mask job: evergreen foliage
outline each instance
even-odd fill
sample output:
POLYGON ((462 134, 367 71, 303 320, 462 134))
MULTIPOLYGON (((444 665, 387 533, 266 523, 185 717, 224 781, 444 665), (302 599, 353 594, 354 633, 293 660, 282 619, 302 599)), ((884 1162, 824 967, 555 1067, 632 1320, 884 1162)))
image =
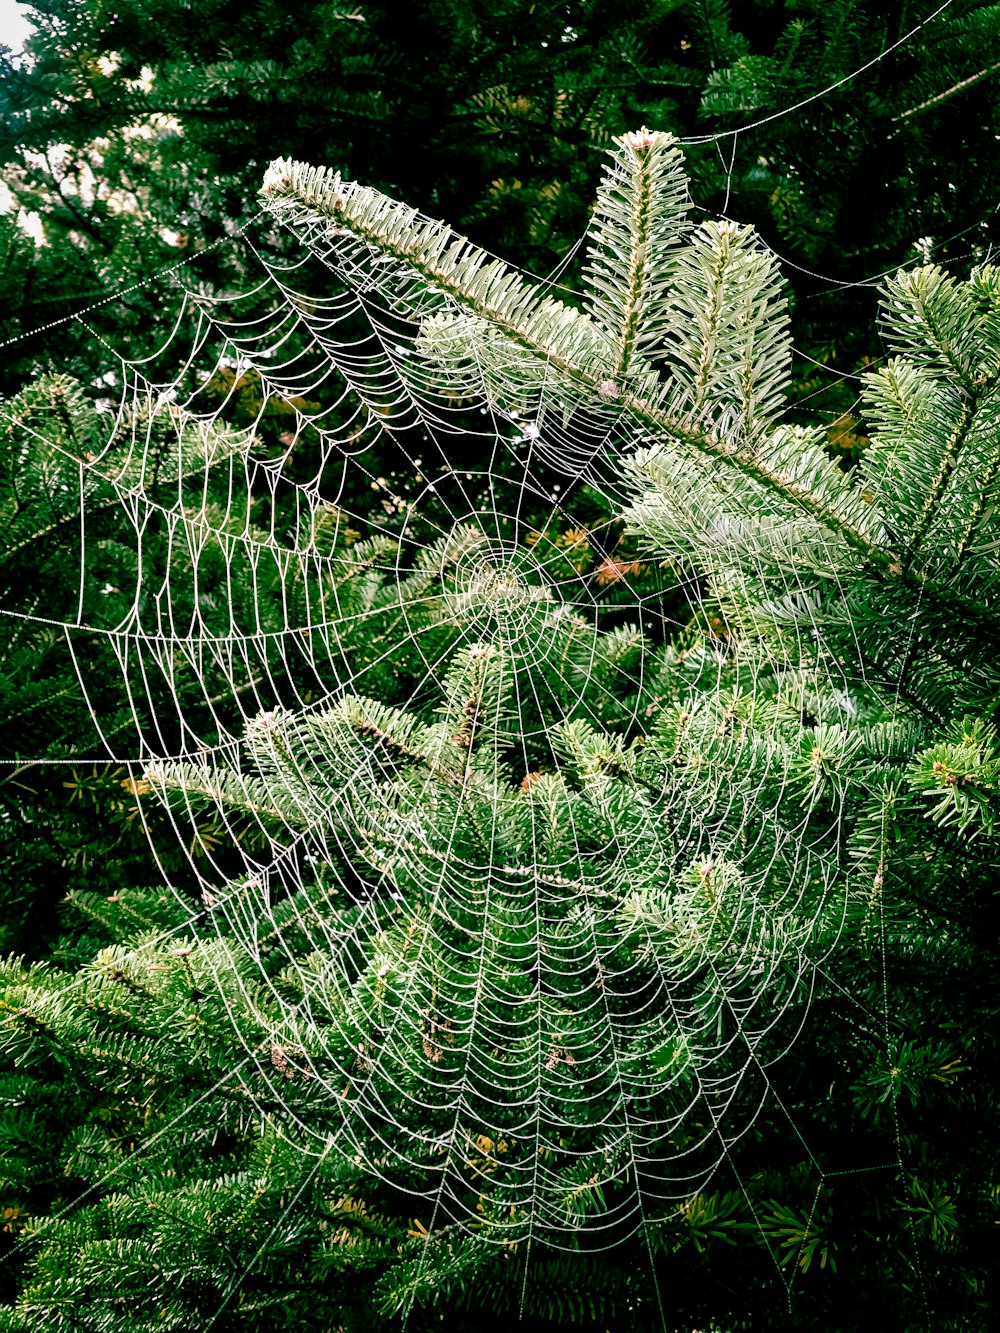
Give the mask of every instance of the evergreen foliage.
MULTIPOLYGON (((977 1020, 947 1018, 939 980, 930 982, 923 948, 948 975, 960 956, 977 959, 985 995, 996 982, 996 959, 984 942, 995 934, 996 621, 993 536, 997 383, 995 275, 986 267, 962 283, 933 267, 898 276, 887 284, 881 321, 893 357, 865 383, 871 443, 859 466, 849 471, 824 456, 819 435, 787 428, 768 415, 788 363, 773 282, 755 280, 751 239, 729 245, 728 227, 697 232, 644 277, 660 287, 662 364, 607 392, 605 379, 626 335, 607 343, 600 324, 534 295, 435 225, 407 226, 406 214, 377 196, 291 164, 278 163, 265 187, 270 206, 310 238, 359 263, 360 243, 398 295, 395 265, 447 296, 452 315, 436 311, 422 347, 452 374, 492 341, 512 350, 513 383, 501 385, 502 353, 486 360, 486 392, 532 394, 530 360, 537 357, 588 410, 619 414, 619 439, 657 429, 656 444, 628 453, 620 465, 634 496, 625 517, 650 554, 694 569, 726 625, 725 665, 712 684, 658 699, 658 716, 631 777, 671 808, 694 808, 708 848, 767 897, 770 875, 796 898, 795 920, 811 923, 811 938, 796 937, 820 971, 816 986, 825 1000, 846 974, 856 994, 876 936, 904 940, 881 1008, 888 1056, 854 1083, 859 1113, 887 1101, 899 1117, 921 1083, 965 1080, 979 1120, 991 1114, 974 1090, 987 1086, 996 1055, 977 1020), (768 830, 752 852, 735 853, 749 821, 768 830), (723 383, 720 412, 704 385, 723 383), (715 245, 715 264, 697 262, 704 245, 715 245), (672 309, 690 317, 671 325, 672 309), (811 877, 823 890, 810 899, 811 877)), ((609 180, 670 149, 660 136, 641 134, 621 141, 609 180)), ((993 1184, 983 1180, 980 1166, 965 1177, 971 1252, 993 1184)), ((644 234, 633 228, 619 268, 619 308, 627 311, 644 234)), ((935 1192, 898 1154, 898 1167, 913 1200, 935 1192)), ((973 1323, 983 1287, 972 1278, 961 1295, 973 1323)), ((930 1226, 930 1246, 960 1244, 944 1222, 930 1226)), ((608 206, 599 207, 593 240, 599 256, 608 206)), ((917 1300, 926 1299, 936 1271, 929 1259, 917 1300)), ((733 932, 760 955, 752 924, 733 932)), ((914 1140, 914 1161, 929 1150, 914 1140)), ((642 187, 628 201, 638 213, 642 187)))
MULTIPOLYGON (((6 1211, 22 1287, 2 1326, 125 1332, 157 1328, 463 1327, 526 1316, 539 1328, 845 1328, 985 1328, 995 1299, 991 1243, 997 1219, 994 993, 997 979, 997 404, 1000 393, 1000 282, 987 265, 961 281, 932 265, 888 280, 880 312, 890 359, 865 379, 867 448, 852 468, 830 458, 824 433, 782 419, 790 371, 788 323, 775 264, 748 227, 689 221, 677 150, 668 136, 642 131, 616 140, 592 220, 584 306, 560 303, 441 225, 335 174, 280 160, 268 175, 264 205, 294 236, 419 326, 418 355, 444 385, 535 421, 540 452, 555 460, 564 422, 588 423, 578 467, 613 501, 644 559, 693 591, 687 631, 655 644, 608 599, 554 597, 551 574, 573 553, 554 533, 497 552, 482 530, 453 528, 411 562, 397 539, 346 534, 335 511, 283 530, 296 554, 329 553, 316 607, 346 691, 324 708, 264 698, 230 764, 153 765, 126 779, 137 810, 184 815, 220 841, 260 852, 262 877, 227 877, 198 905, 135 887, 66 885, 91 922, 62 953, 83 970, 10 962, 4 981, 6 1211), (724 1105, 725 1130, 714 1176, 654 1213, 635 1214, 637 1191, 652 1200, 681 1156, 699 1164, 724 1105), (262 926, 263 885, 292 885, 262 926), (617 1245, 604 1254, 587 1227, 603 1220, 617 1245), (572 1236, 563 1256, 542 1249, 560 1229, 572 1236)), ((95 414, 68 380, 44 381, 7 410, 5 563, 12 707, 45 718, 31 744, 56 756, 81 719, 44 638, 15 628, 44 578, 64 624, 101 604, 104 565, 80 573, 65 557, 81 494, 121 587, 142 584, 145 567, 100 527, 109 453, 88 490, 95 414), (51 564, 23 565, 25 542, 43 554, 52 533, 51 564), (31 447, 36 412, 46 414, 45 446, 31 447)), ((115 483, 172 487, 171 543, 144 558, 182 588, 198 541, 217 547, 216 578, 235 594, 224 623, 288 624, 287 599, 312 595, 281 558, 245 563, 234 529, 267 548, 251 485, 232 485, 239 432, 200 430, 168 413, 174 477, 126 456, 115 483), (201 471, 217 450, 220 491, 185 509, 186 449, 201 471)))

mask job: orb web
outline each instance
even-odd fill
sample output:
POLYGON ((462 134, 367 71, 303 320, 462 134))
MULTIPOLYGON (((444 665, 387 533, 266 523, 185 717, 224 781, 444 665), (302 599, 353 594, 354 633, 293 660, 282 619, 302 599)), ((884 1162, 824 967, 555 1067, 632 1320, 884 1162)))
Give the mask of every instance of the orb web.
MULTIPOLYGON (((150 826, 165 812, 188 858, 187 887, 234 953, 230 977, 257 1020, 246 1087, 305 1153, 345 1152, 391 1188, 411 1195, 431 1231, 456 1223, 500 1244, 607 1245, 668 1218, 709 1180, 754 1122, 769 1092, 767 1070, 795 1037, 816 969, 846 907, 835 770, 858 705, 832 662, 816 655, 820 603, 787 551, 810 543, 810 568, 823 565, 822 537, 792 518, 762 529, 738 490, 691 453, 663 453, 636 401, 638 387, 694 375, 682 334, 704 314, 681 300, 658 335, 667 360, 637 363, 634 380, 597 369, 584 380, 477 314, 389 243, 435 225, 409 211, 381 248, 315 209, 275 205, 246 250, 260 277, 227 297, 182 291, 173 335, 149 358, 116 365, 84 451, 34 419, 26 427, 79 471, 80 593, 57 626, 108 756, 127 766, 150 826), (783 630, 781 653, 725 609, 719 587, 757 577, 783 630), (641 491, 659 471, 671 511, 641 491), (109 713, 107 663, 123 687, 109 713), (788 747, 811 717, 807 748, 788 747)), ((771 380, 734 403, 735 361, 685 414, 767 456, 802 448, 802 433, 773 423, 788 354, 771 269, 749 244, 733 268, 727 318, 738 327, 746 291, 758 301, 771 380)), ((573 344, 584 366, 606 355, 593 318, 568 307, 573 344)), ((690 267, 699 261, 681 219, 663 243, 690 267)), ((744 243, 725 224, 711 234, 720 248, 744 243)))

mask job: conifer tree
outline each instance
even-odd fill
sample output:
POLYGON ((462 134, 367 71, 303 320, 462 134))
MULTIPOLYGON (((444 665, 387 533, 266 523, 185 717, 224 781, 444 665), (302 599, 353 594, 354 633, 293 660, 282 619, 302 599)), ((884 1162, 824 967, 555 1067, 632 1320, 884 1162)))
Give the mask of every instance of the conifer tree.
MULTIPOLYGON (((328 222, 345 238, 332 241, 353 264, 372 254, 377 281, 401 304, 409 298, 395 275, 414 274, 442 298, 439 310, 423 316, 422 351, 459 382, 477 367, 482 389, 499 409, 528 401, 536 410, 541 446, 573 404, 600 417, 606 458, 589 460, 620 472, 633 496, 625 516, 650 555, 693 570, 727 628, 728 660, 711 687, 662 698, 633 779, 669 807, 695 810, 711 861, 754 886, 771 931, 788 933, 820 969, 854 976, 878 934, 900 940, 898 1011, 883 1003, 886 1053, 854 1083, 858 1107, 884 1100, 897 1113, 932 1083, 962 1082, 981 1118, 995 1050, 952 975, 973 960, 983 991, 995 983, 995 895, 997 628, 995 594, 995 533, 998 284, 988 266, 961 283, 934 267, 900 274, 885 287, 881 326, 892 356, 865 384, 872 445, 851 472, 825 455, 822 436, 776 419, 789 360, 775 269, 748 233, 730 225, 686 224, 670 141, 644 131, 621 141, 599 196, 591 238, 592 314, 557 306, 431 223, 415 230, 406 211, 367 191, 291 164, 276 163, 266 189, 273 210, 315 243, 330 244, 328 222), (767 834, 743 851, 745 829, 762 821, 767 834), (921 953, 935 939, 931 977, 921 953), (796 910, 779 914, 791 892, 796 910)), ((927 1228, 926 1284, 958 1229, 942 1174, 925 1179, 899 1156, 906 1209, 927 1228)), ((992 1188, 968 1162, 957 1171, 972 1236, 978 1232, 992 1188)), ((743 922, 733 933, 758 960, 765 946, 743 922)), ((972 1311, 981 1297, 974 1279, 961 1292, 972 1311)), ((638 910, 648 926, 663 909, 650 902, 638 910)))
MULTIPOLYGON (((642 130, 617 142, 593 214, 585 309, 560 304, 447 230, 373 191, 296 163, 276 162, 263 195, 271 212, 390 311, 420 325, 405 383, 480 394, 497 413, 529 419, 537 452, 613 496, 647 563, 665 562, 690 590, 702 629, 659 645, 556 597, 537 550, 455 530, 386 585, 375 547, 345 556, 346 583, 324 605, 344 627, 349 687, 323 707, 278 705, 254 715, 230 764, 149 765, 143 778, 169 811, 215 810, 234 839, 261 838, 275 858, 207 904, 204 934, 150 987, 124 954, 98 960, 112 987, 159 993, 182 1014, 205 1003, 214 1057, 231 1070, 245 1051, 251 1102, 271 1117, 247 1168, 260 1173, 273 1136, 330 1178, 352 1217, 378 1218, 349 1254, 370 1274, 376 1311, 395 1320, 524 1308, 545 1327, 629 1317, 634 1328, 754 1327, 782 1318, 783 1272, 796 1273, 787 1326, 861 1328, 982 1327, 991 1304, 988 1240, 996 1220, 991 989, 996 983, 996 517, 999 284, 988 267, 962 283, 931 267, 887 284, 882 326, 894 356, 866 382, 871 445, 850 471, 824 452, 824 435, 781 421, 789 358, 787 319, 774 263, 746 228, 687 219, 680 156, 667 136, 642 130), (425 676, 398 611, 413 615, 441 667, 425 676), (544 1298, 525 1271, 558 1276, 560 1299, 544 1298), (669 1203, 678 1163, 696 1185, 669 1203), (543 1247, 562 1235, 569 1255, 556 1262, 543 1247), (702 1162, 719 1124, 726 1151, 702 1162), (659 1281, 636 1275, 643 1254, 659 1281), (372 625, 387 645, 371 658, 372 625)), ((92 1232, 205 1197, 168 1173, 156 1199, 139 1183, 100 1214, 44 1226, 17 1320, 49 1318, 96 1274, 111 1289, 91 1328, 153 1328, 160 1311, 133 1305, 141 1282, 157 1294, 178 1263, 171 1233, 156 1230, 152 1266, 136 1236, 99 1231, 94 1252, 123 1259, 88 1269, 92 1232)), ((55 984, 13 975, 7 1033, 34 1052, 54 1046, 43 1020, 70 1021, 55 984)), ((192 1301, 171 1310, 177 1326, 228 1298, 202 1239, 190 1264, 192 1301)), ((302 1200, 299 1263, 330 1212, 289 1164, 302 1200)), ((287 1261, 281 1224, 261 1235, 250 1267, 287 1261)), ((223 1213, 247 1183, 211 1184, 223 1213)), ((345 1295, 335 1286, 331 1311, 343 1323, 345 1295)))

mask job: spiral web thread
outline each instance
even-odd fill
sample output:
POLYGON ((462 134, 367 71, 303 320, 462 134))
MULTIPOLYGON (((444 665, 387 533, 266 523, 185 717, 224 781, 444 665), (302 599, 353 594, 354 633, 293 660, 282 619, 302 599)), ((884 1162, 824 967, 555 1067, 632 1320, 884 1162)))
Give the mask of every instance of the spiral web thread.
MULTIPOLYGON (((795 1040, 822 957, 811 943, 819 920, 827 949, 847 906, 842 871, 814 828, 815 801, 778 748, 719 734, 715 683, 739 657, 741 689, 752 710, 758 690, 775 717, 826 707, 825 723, 850 722, 852 699, 815 667, 787 671, 780 682, 725 632, 684 635, 680 622, 699 609, 701 586, 676 565, 665 571, 628 544, 618 517, 630 498, 619 464, 647 441, 647 426, 616 403, 580 403, 555 373, 499 406, 495 384, 521 365, 430 359, 420 318, 448 301, 421 282, 388 291, 377 258, 318 226, 290 259, 245 243, 261 279, 228 298, 184 291, 171 336, 154 357, 117 363, 98 427, 104 444, 79 459, 81 580, 76 611, 57 623, 107 756, 130 770, 142 814, 164 803, 210 919, 260 967, 253 988, 236 967, 219 990, 237 988, 271 1034, 270 1051, 248 1048, 248 1083, 285 1107, 283 1131, 309 1153, 344 1152, 414 1199, 428 1236, 455 1222, 503 1244, 601 1247, 676 1214, 729 1161, 771 1093, 767 1069, 795 1040), (644 741, 666 703, 703 720, 717 766, 654 792, 644 777, 644 741), (135 557, 106 588, 107 614, 85 616, 85 582, 110 542, 135 557), (120 670, 126 719, 109 728, 92 665, 109 651, 120 670), (276 979, 265 956, 293 937, 292 968, 276 979), (727 780, 745 766, 757 785, 727 780)), ((817 627, 791 578, 784 592, 806 611, 791 623, 805 662, 817 627)), ((714 534, 721 562, 742 537, 721 524, 714 534)))

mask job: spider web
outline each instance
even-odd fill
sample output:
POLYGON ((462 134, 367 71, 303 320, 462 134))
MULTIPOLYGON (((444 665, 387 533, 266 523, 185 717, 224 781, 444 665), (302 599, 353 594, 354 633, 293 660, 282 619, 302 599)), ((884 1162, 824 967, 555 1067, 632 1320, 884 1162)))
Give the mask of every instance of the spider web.
MULTIPOLYGON (((660 565, 631 542, 622 515, 634 497, 622 465, 647 443, 648 426, 614 402, 580 404, 560 375, 543 373, 512 395, 522 362, 429 349, 427 323, 449 299, 317 223, 291 247, 264 222, 244 246, 258 279, 226 297, 184 289, 170 338, 143 361, 116 360, 91 448, 80 458, 80 582, 76 613, 56 623, 109 758, 128 767, 143 816, 157 801, 167 810, 210 919, 257 967, 243 998, 270 1035, 267 1051, 249 1045, 247 1057, 304 1153, 342 1152, 417 1201, 429 1236, 455 1223, 497 1243, 599 1248, 668 1219, 727 1163, 773 1092, 767 1070, 793 1042, 848 898, 842 867, 816 829, 817 802, 761 728, 726 731, 726 718, 805 715, 846 727, 855 708, 849 692, 810 651, 819 628, 806 588, 786 583, 796 667, 776 673, 723 621, 704 584, 677 560, 660 565), (665 709, 702 739, 705 769, 654 789, 643 751, 665 709), (92 667, 108 653, 117 664, 124 718, 112 725, 92 667), (110 559, 104 615, 95 617, 89 584, 110 559)), ((744 548, 743 534, 722 520, 712 533, 721 564, 744 548)))

